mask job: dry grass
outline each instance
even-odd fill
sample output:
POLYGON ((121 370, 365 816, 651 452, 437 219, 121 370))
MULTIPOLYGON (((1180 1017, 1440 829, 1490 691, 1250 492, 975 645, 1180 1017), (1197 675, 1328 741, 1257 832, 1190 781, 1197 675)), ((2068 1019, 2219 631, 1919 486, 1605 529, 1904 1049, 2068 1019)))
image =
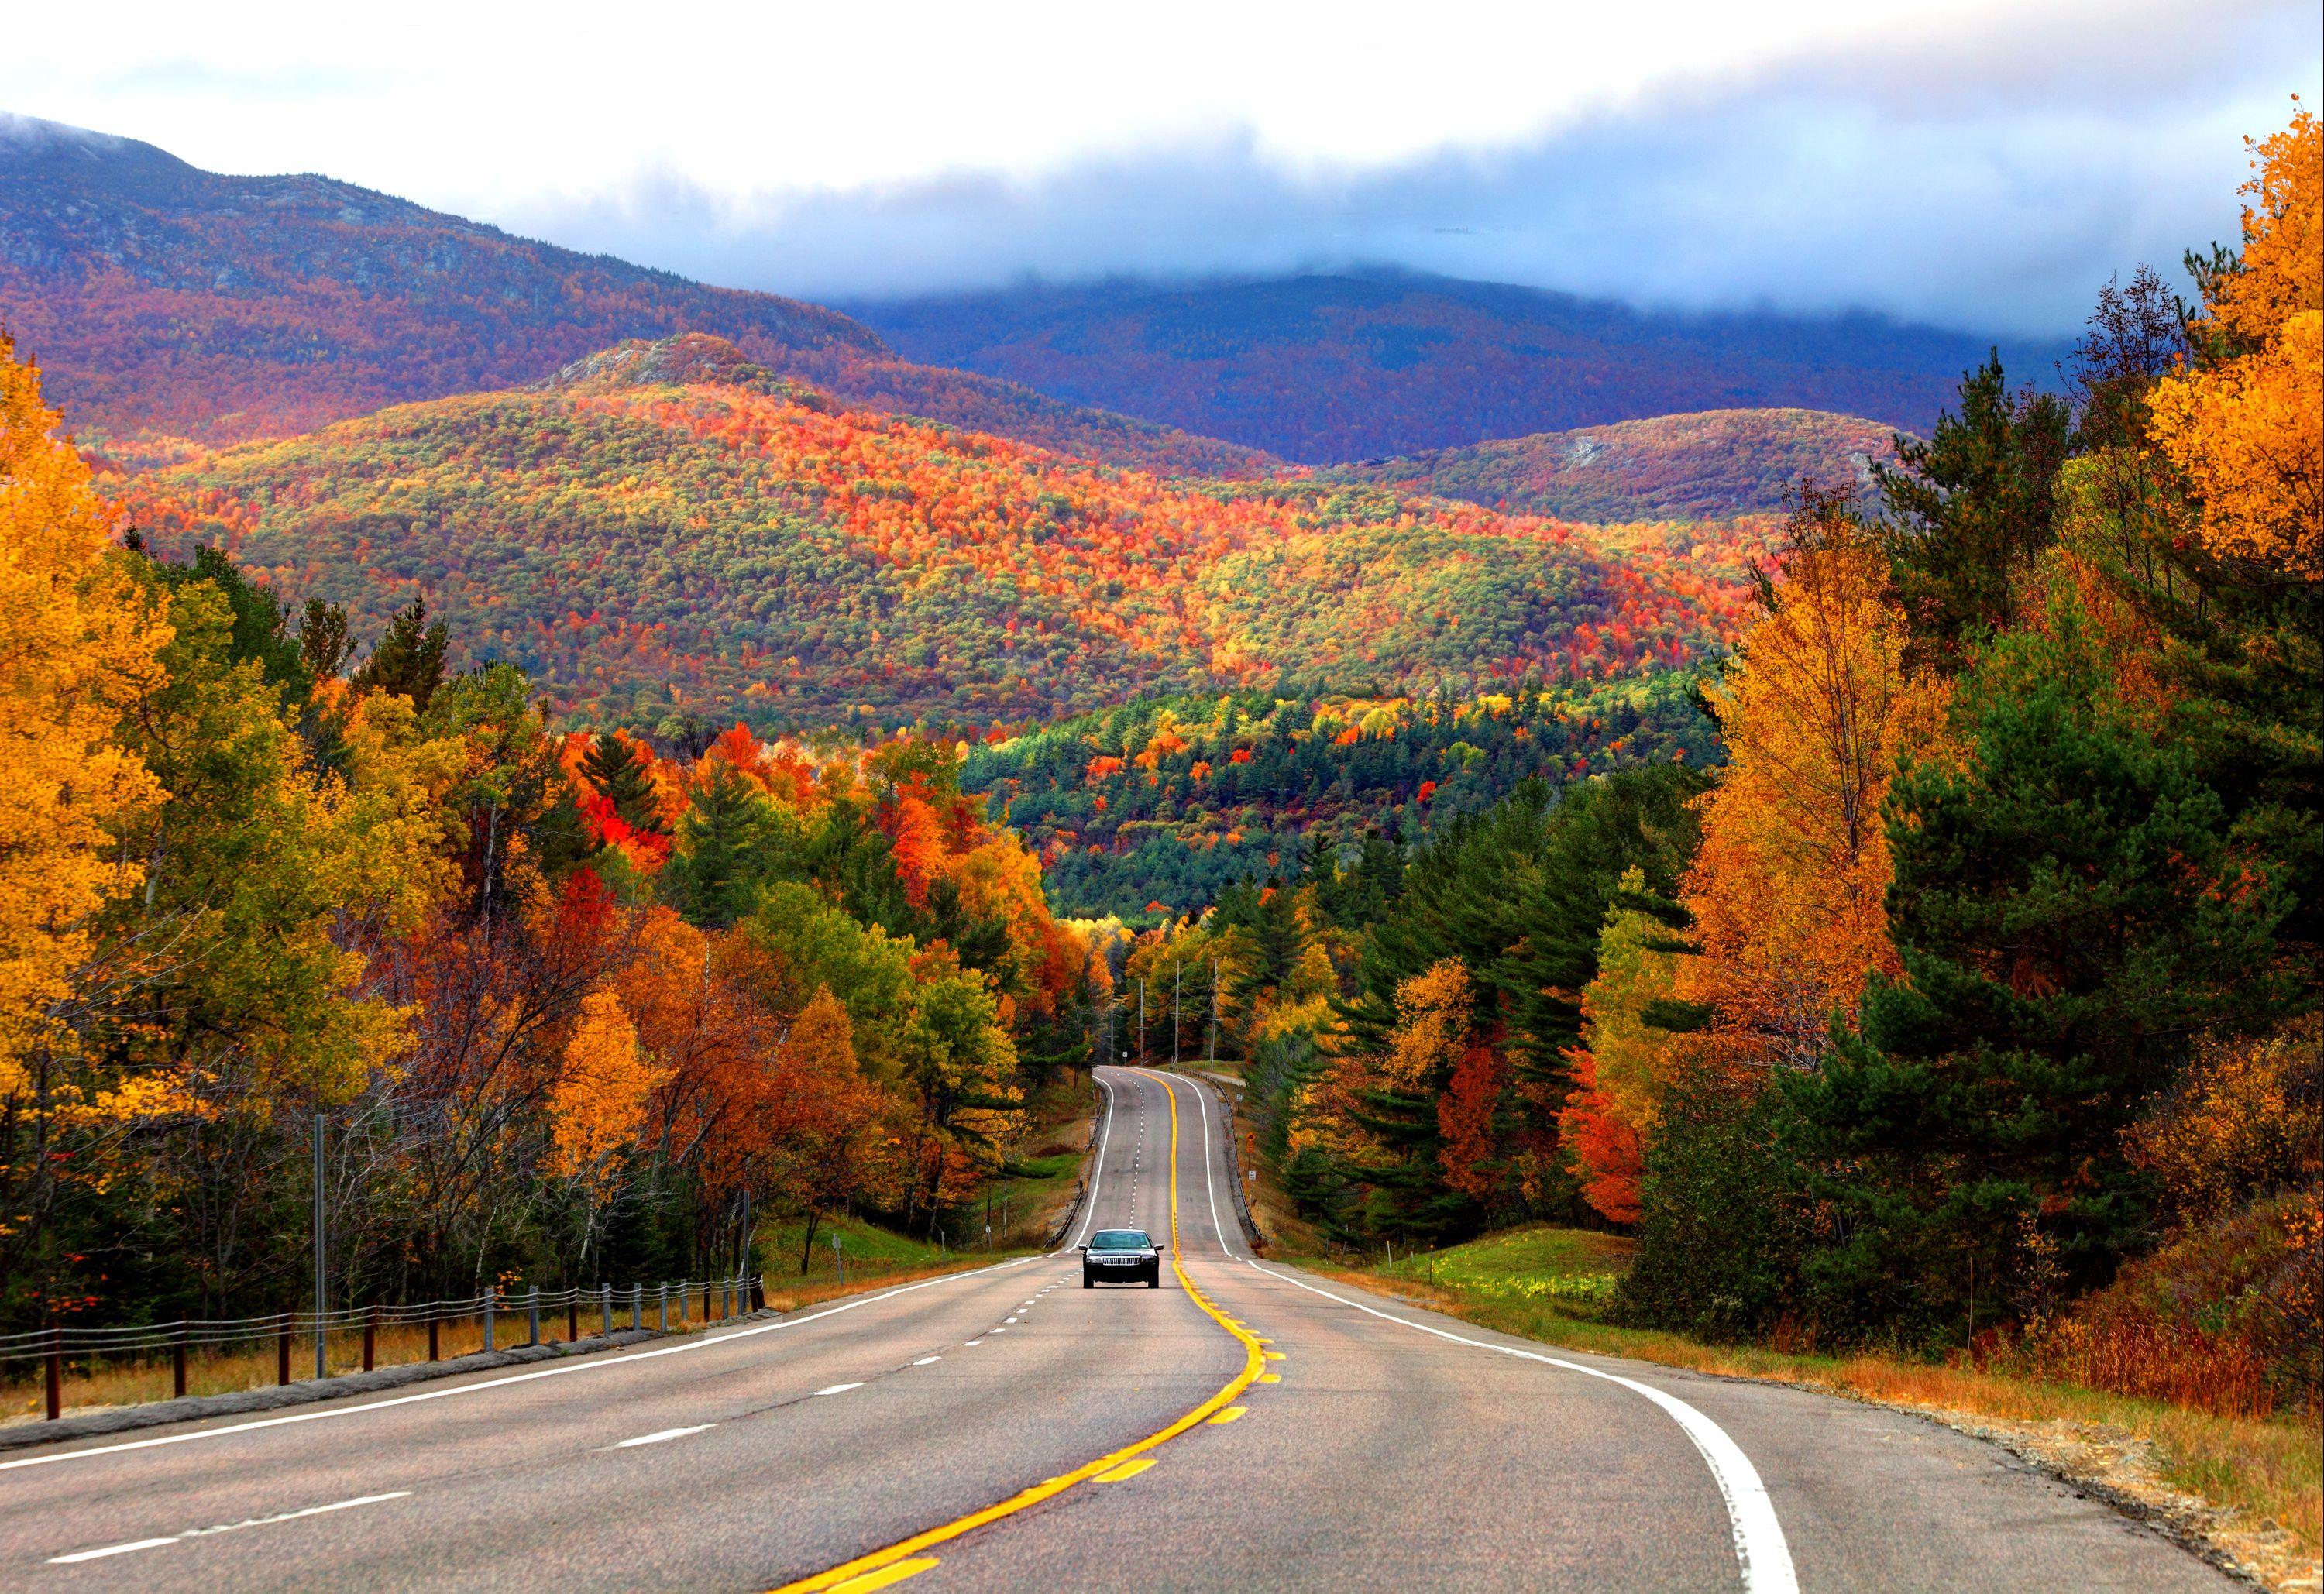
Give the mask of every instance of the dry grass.
POLYGON ((1406 1277, 1309 1264, 1320 1272, 1493 1329, 1582 1351, 1626 1357, 1715 1375, 1776 1381, 1913 1410, 2015 1447, 2061 1471, 2133 1499, 2184 1535, 2201 1541, 2271 1588, 2314 1589, 2319 1550, 2324 1550, 2324 1451, 2315 1418, 2227 1415, 2054 1382, 1874 1354, 1821 1357, 1762 1347, 1707 1345, 1672 1333, 1624 1328, 1564 1315, 1548 1303, 1425 1284, 1406 1277))
MULTIPOLYGON (((165 1353, 157 1359, 67 1364, 61 1389, 64 1414, 167 1400, 174 1396, 172 1364, 165 1353)), ((924 1264, 862 1265, 852 1259, 845 1283, 830 1274, 793 1280, 768 1273, 767 1306, 777 1313, 989 1264, 1006 1253, 992 1253, 924 1264)), ((278 1350, 272 1340, 244 1347, 189 1355, 188 1396, 238 1393, 278 1383, 278 1350)), ((0 1424, 44 1421, 44 1383, 39 1365, 18 1365, 0 1386, 0 1424)), ((420 1326, 383 1326, 376 1332, 374 1366, 382 1368, 428 1360, 427 1328, 420 1326)), ((482 1318, 475 1316, 442 1321, 438 1326, 438 1354, 444 1361, 484 1350, 482 1318)), ((327 1336, 325 1364, 331 1377, 362 1370, 362 1336, 359 1331, 327 1336)), ((673 1295, 670 1331, 690 1333, 723 1322, 723 1302, 715 1302, 706 1320, 699 1289, 690 1292, 683 1316, 673 1295)), ((521 1301, 495 1315, 494 1345, 503 1350, 527 1343, 528 1324, 521 1301)), ((302 1334, 292 1339, 290 1366, 294 1382, 313 1377, 313 1341, 302 1334)), ((560 1307, 542 1313, 541 1337, 546 1343, 567 1340, 570 1320, 560 1307)), ((593 1337, 601 1331, 599 1313, 586 1304, 579 1313, 579 1337, 593 1337)), ((617 1331, 630 1327, 627 1302, 617 1295, 613 1321, 617 1331)), ((647 1295, 642 1321, 649 1329, 659 1322, 656 1296, 647 1295)))

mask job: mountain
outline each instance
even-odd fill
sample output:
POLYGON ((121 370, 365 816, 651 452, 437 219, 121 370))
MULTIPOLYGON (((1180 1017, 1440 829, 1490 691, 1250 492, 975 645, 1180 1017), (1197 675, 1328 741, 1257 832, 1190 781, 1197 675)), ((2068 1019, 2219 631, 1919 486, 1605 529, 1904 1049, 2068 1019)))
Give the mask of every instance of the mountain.
POLYGON ((1869 488, 1873 464, 1894 460, 1893 428, 1852 417, 1798 409, 1717 410, 1508 438, 1329 470, 1323 475, 1563 519, 1604 523, 1704 519, 1781 511, 1803 479, 1824 488, 1869 488))
MULTIPOLYGON (((1697 315, 1646 311, 1532 289, 1385 272, 1178 285, 1122 281, 863 303, 847 307, 909 358, 961 367, 1311 464, 1342 463, 1679 412, 1729 408, 1801 407, 1868 417, 1881 425, 1926 434, 1965 370, 1987 355, 1986 339, 1862 314, 1814 318, 1758 312, 1697 315)), ((2051 380, 2064 344, 2021 343, 2004 350, 2014 375, 2051 380)))
POLYGON ((216 542, 290 598, 344 602, 367 636, 416 594, 451 623, 456 662, 514 659, 556 705, 595 719, 654 723, 678 704, 715 720, 740 715, 764 728, 1024 724, 1152 693, 1250 689, 1466 696, 1517 677, 1619 673, 1683 665, 1724 646, 1745 602, 1732 563, 1668 539, 1618 548, 1566 523, 1329 481, 1193 483, 1072 459, 1023 443, 847 405, 759 365, 726 340, 694 335, 602 351, 536 386, 401 405, 299 438, 235 447, 114 484, 131 521, 165 555, 216 542))
POLYGON ((1098 458, 1175 473, 1249 474, 1265 464, 1249 450, 1064 402, 989 377, 926 368, 897 357, 875 332, 833 310, 770 295, 714 288, 604 256, 583 255, 320 176, 236 177, 203 171, 150 144, 0 113, 0 318, 42 364, 49 392, 78 431, 131 461, 181 456, 189 448, 294 434, 396 402, 519 384, 622 339, 699 331, 724 336, 756 362, 801 374, 855 403, 899 409, 1098 458))

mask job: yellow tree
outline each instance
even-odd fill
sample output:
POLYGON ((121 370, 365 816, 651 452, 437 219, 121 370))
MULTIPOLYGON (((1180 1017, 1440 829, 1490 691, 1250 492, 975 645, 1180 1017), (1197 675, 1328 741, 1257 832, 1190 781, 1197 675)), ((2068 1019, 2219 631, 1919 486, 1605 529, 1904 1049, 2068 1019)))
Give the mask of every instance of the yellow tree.
POLYGON ((552 1142, 547 1167, 553 1175, 571 1179, 581 1188, 586 1206, 581 1255, 585 1262, 592 1248, 597 1217, 617 1186, 629 1151, 645 1124, 650 1097, 664 1078, 641 1046, 634 1025, 613 990, 600 987, 585 996, 563 1054, 563 1065, 546 1095, 552 1142))
POLYGON ((1458 958, 1447 958, 1398 983, 1396 992, 1397 1018, 1379 1067, 1384 1084, 1400 1092, 1434 1094, 1458 1063, 1468 1043, 1470 983, 1466 967, 1458 958))
POLYGON ((1883 899, 1893 871, 1880 807, 1899 755, 1932 751, 1941 733, 1942 686, 1905 668, 1904 619, 1885 595, 1885 561, 1840 504, 1812 497, 1794 518, 1792 544, 1766 616, 1752 628, 1712 705, 1730 760, 1720 783, 1700 800, 1704 839, 1683 888, 1703 953, 1682 972, 1681 996, 1713 1009, 1716 1029, 1738 1062, 1807 1064, 1821 1052, 1834 1009, 1851 1018, 1869 973, 1900 969, 1886 927, 1883 899))
POLYGON ((2190 330, 2215 356, 2160 383, 2153 401, 2153 433, 2163 452, 2184 473, 2202 502, 2201 534, 2215 552, 2278 567, 2306 581, 2324 577, 2324 140, 2314 115, 2302 108, 2285 130, 2255 146, 2255 176, 2245 185, 2244 247, 2239 262, 2204 279, 2204 314, 2190 330))
POLYGON ((70 995, 74 972, 88 955, 90 917, 104 903, 138 886, 142 868, 108 845, 122 818, 161 797, 158 782, 116 740, 122 711, 156 673, 155 655, 168 634, 111 559, 108 520, 89 486, 87 468, 69 442, 55 435, 60 417, 42 401, 36 370, 15 360, 13 341, 0 333, 0 1100, 23 1088, 25 1055, 47 1037, 53 1009, 70 995))

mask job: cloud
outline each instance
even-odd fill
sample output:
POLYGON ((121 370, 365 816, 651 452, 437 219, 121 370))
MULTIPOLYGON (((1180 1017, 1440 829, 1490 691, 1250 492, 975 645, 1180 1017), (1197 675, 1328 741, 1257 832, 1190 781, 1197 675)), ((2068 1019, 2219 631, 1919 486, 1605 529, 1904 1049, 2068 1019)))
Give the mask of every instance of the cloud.
POLYGON ((330 102, 355 96, 391 92, 409 79, 406 74, 389 70, 319 68, 310 65, 259 67, 244 63, 228 65, 186 57, 174 57, 135 63, 98 76, 88 87, 98 94, 166 99, 282 102, 330 102))
POLYGON ((1685 308, 1868 309, 1990 333, 2051 333, 2078 325, 2098 283, 2141 261, 2174 265, 2182 248, 2235 235, 2243 135, 2282 124, 2294 89, 2314 99, 2324 67, 2310 8, 2244 0, 2198 11, 2162 4, 2046 14, 1960 34, 1809 51, 1736 77, 1702 72, 1529 137, 1362 165, 1284 160, 1251 128, 1157 140, 1029 173, 969 170, 893 182, 739 194, 710 189, 667 164, 606 189, 502 206, 492 219, 558 241, 641 259, 712 281, 839 299, 1120 274, 1211 276, 1381 263, 1685 308))

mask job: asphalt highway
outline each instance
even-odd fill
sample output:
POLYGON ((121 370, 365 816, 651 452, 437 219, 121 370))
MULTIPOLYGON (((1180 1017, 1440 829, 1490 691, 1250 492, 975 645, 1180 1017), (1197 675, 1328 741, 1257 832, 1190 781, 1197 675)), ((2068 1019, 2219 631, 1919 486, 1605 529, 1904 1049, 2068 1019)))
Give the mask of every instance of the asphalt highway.
POLYGON ((2222 1590, 2236 1586, 2197 1559, 1997 1449, 1914 1418, 1825 1396, 1568 1352, 1500 1335, 1252 1257, 1233 1225, 1212 1096, 1201 1082, 1134 1069, 1099 1070, 1109 1101, 1093 1195, 1065 1250, 671 1341, 322 1405, 59 1445, 0 1459, 0 1589, 683 1589, 1113 1587, 1202 1589, 2064 1589, 2222 1590), (1143 1227, 1169 1247, 1161 1287, 1082 1288, 1074 1244, 1096 1227, 1143 1227))

